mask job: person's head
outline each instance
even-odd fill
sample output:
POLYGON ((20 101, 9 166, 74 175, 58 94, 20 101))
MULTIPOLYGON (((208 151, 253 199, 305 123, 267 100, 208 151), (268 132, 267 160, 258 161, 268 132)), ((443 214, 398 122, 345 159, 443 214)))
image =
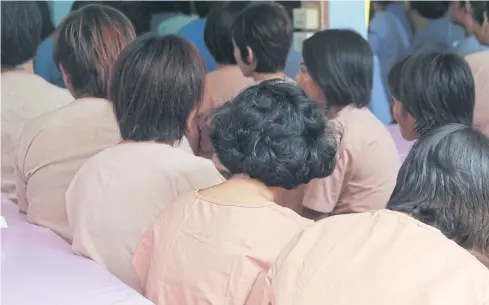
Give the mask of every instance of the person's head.
POLYGON ((314 100, 322 102, 327 109, 334 107, 340 108, 348 105, 352 105, 359 108, 367 106, 370 101, 373 73, 373 53, 367 41, 359 34, 351 30, 343 29, 328 29, 316 33, 304 41, 302 50, 303 60, 300 71, 297 77, 297 81, 314 100))
POLYGON ((41 42, 41 32, 43 24, 41 12, 37 4, 33 1, 1 1, 1 64, 2 70, 9 70, 26 63, 32 59, 35 55, 38 47, 41 42))
POLYGON ((74 1, 71 10, 72 12, 90 4, 94 4, 105 5, 114 8, 118 10, 126 16, 131 22, 135 30, 137 36, 144 34, 150 31, 151 15, 150 6, 149 8, 150 3, 143 1, 86 1, 74 1))
POLYGON ((233 29, 234 56, 244 76, 251 76, 255 74, 273 74, 283 72, 292 43, 293 28, 291 20, 287 12, 283 7, 276 3, 270 2, 259 2, 251 4, 240 13, 234 22, 233 29))
POLYGON ((393 116, 399 125, 404 139, 413 140, 423 135, 433 129, 451 123, 458 123, 472 126, 473 113, 475 100, 475 89, 474 80, 468 63, 461 57, 453 53, 434 51, 424 51, 413 54, 403 63, 401 72, 399 90, 394 92, 393 116))
POLYGON ((113 8, 96 4, 90 4, 72 12, 62 21, 55 32, 54 45, 54 61, 61 70, 65 83, 75 98, 88 97, 107 98, 109 78, 117 57, 124 47, 135 38, 134 28, 130 20, 121 12, 113 8))
POLYGON ((239 94, 231 101, 218 108, 210 118, 209 135, 219 160, 228 169, 231 174, 244 174, 263 183, 269 187, 292 189, 315 178, 323 178, 329 176, 335 167, 338 133, 326 125, 320 105, 308 98, 304 91, 291 82, 280 79, 269 79, 247 88, 239 94))
POLYGON ((436 228, 463 247, 484 254, 487 258, 489 254, 489 139, 480 132, 469 126, 458 124, 449 124, 431 131, 421 138, 413 147, 399 172, 396 185, 388 204, 388 209, 406 213, 420 221, 436 228))
POLYGON ((425 19, 431 20, 438 19, 446 15, 448 11, 450 5, 450 1, 408 1, 408 6, 410 13, 425 19))
POLYGON ((205 26, 204 33, 204 40, 207 48, 218 64, 225 65, 237 65, 236 61, 234 57, 234 50, 232 32, 232 27, 237 15, 249 4, 249 2, 243 1, 231 1, 227 2, 221 2, 216 4, 208 15, 205 26))
POLYGON ((188 42, 182 38, 172 35, 160 37, 152 34, 147 34, 138 38, 126 47, 117 60, 112 76, 109 94, 109 98, 113 104, 121 134, 122 140, 139 142, 146 141, 155 141, 169 144, 179 140, 184 136, 190 114, 196 107, 202 96, 205 73, 205 69, 203 61, 197 50, 188 42))
POLYGON ((472 24, 472 31, 475 35, 481 44, 489 45, 489 1, 470 1, 470 9, 472 13, 473 20, 472 24))
POLYGON ((206 18, 216 3, 216 1, 194 1, 194 7, 197 14, 200 18, 206 18))

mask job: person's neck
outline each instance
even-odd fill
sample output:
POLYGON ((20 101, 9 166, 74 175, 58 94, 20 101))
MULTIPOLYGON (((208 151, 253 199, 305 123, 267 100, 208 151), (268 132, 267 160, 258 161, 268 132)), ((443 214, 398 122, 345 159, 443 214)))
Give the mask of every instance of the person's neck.
POLYGON ((34 71, 33 60, 29 60, 29 61, 22 64, 13 68, 5 69, 2 68, 2 73, 5 72, 10 72, 17 71, 21 72, 30 73, 34 74, 34 71))
POLYGON ((227 182, 228 186, 232 189, 239 190, 239 192, 246 195, 246 197, 255 197, 264 201, 274 202, 283 189, 279 187, 270 187, 266 185, 262 182, 256 179, 254 179, 244 174, 238 174, 232 176, 227 182))
POLYGON ((176 144, 174 143, 177 143, 177 141, 173 141, 161 142, 154 140, 137 141, 128 139, 127 139, 119 142, 118 144, 164 144, 172 146, 176 144))
POLYGON ((330 119, 332 119, 336 117, 341 110, 345 108, 345 106, 333 106, 329 108, 327 112, 327 117, 330 119))
POLYGON ((263 81, 269 79, 280 78, 285 79, 289 79, 289 77, 287 77, 283 71, 278 71, 280 72, 272 73, 253 73, 251 74, 251 78, 252 78, 257 82, 263 81))
POLYGON ((416 12, 415 12, 411 14, 412 23, 414 27, 415 31, 416 31, 425 27, 430 23, 430 19, 425 18, 421 16, 416 12))
POLYGON ((219 62, 216 66, 216 70, 225 70, 233 68, 236 68, 237 66, 238 65, 224 64, 219 64, 219 62))

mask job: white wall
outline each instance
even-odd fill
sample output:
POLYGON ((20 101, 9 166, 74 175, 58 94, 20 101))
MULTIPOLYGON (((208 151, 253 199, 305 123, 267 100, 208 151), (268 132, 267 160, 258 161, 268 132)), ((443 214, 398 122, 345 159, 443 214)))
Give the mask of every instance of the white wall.
POLYGON ((329 28, 349 28, 359 32, 365 39, 367 35, 366 16, 366 8, 365 1, 359 0, 329 0, 329 28))

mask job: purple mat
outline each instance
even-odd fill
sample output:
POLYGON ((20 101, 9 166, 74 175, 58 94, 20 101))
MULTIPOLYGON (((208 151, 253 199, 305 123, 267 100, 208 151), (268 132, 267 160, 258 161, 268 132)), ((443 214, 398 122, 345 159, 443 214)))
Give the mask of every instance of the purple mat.
POLYGON ((1 214, 6 220, 8 227, 1 229, 1 305, 121 305, 149 305, 153 304, 92 261, 88 259, 74 255, 71 251, 71 246, 62 239, 48 229, 33 225, 27 222, 24 215, 18 213, 17 206, 2 194, 1 205, 1 214))
POLYGON ((402 136, 399 126, 396 124, 392 124, 387 126, 387 128, 394 140, 398 151, 400 156, 401 162, 403 162, 407 156, 409 152, 415 141, 406 141, 402 136))

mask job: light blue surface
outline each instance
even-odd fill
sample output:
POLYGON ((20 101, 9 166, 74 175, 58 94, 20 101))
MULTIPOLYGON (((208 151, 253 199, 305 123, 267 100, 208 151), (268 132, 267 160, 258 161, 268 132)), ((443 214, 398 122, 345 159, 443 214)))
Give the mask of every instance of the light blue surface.
POLYGON ((388 92, 387 83, 387 77, 393 65, 404 58, 407 54, 409 47, 409 42, 407 34, 399 21, 391 12, 385 11, 376 12, 371 21, 368 36, 369 43, 375 55, 377 55, 380 63, 382 81, 387 93, 388 92))
POLYGON ((392 123, 392 118, 390 108, 390 96, 388 96, 386 92, 381 74, 380 62, 377 56, 374 56, 374 63, 373 82, 371 96, 371 100, 369 108, 376 117, 386 125, 392 123))
POLYGON ((206 19, 204 18, 200 18, 190 22, 181 28, 180 29, 177 34, 182 37, 193 43, 202 56, 205 63, 207 72, 213 72, 216 68, 216 63, 214 59, 208 50, 205 44, 204 39, 204 30, 206 19))
POLYGON ((392 13, 397 18, 404 29, 406 34, 407 34, 408 41, 411 42, 413 38, 413 29, 407 13, 404 8, 404 2, 396 2, 389 4, 386 9, 388 11, 392 13))
POLYGON ((58 69, 54 61, 53 54, 53 38, 54 37, 50 36, 39 46, 36 55, 34 59, 34 69, 35 73, 39 75, 49 82, 60 87, 66 88, 66 86, 63 80, 61 73, 58 69))
POLYGON ((365 38, 367 37, 366 12, 365 10, 366 6, 364 1, 355 0, 351 1, 341 0, 342 1, 337 0, 328 2, 329 28, 343 28, 352 29, 358 32, 365 38))

